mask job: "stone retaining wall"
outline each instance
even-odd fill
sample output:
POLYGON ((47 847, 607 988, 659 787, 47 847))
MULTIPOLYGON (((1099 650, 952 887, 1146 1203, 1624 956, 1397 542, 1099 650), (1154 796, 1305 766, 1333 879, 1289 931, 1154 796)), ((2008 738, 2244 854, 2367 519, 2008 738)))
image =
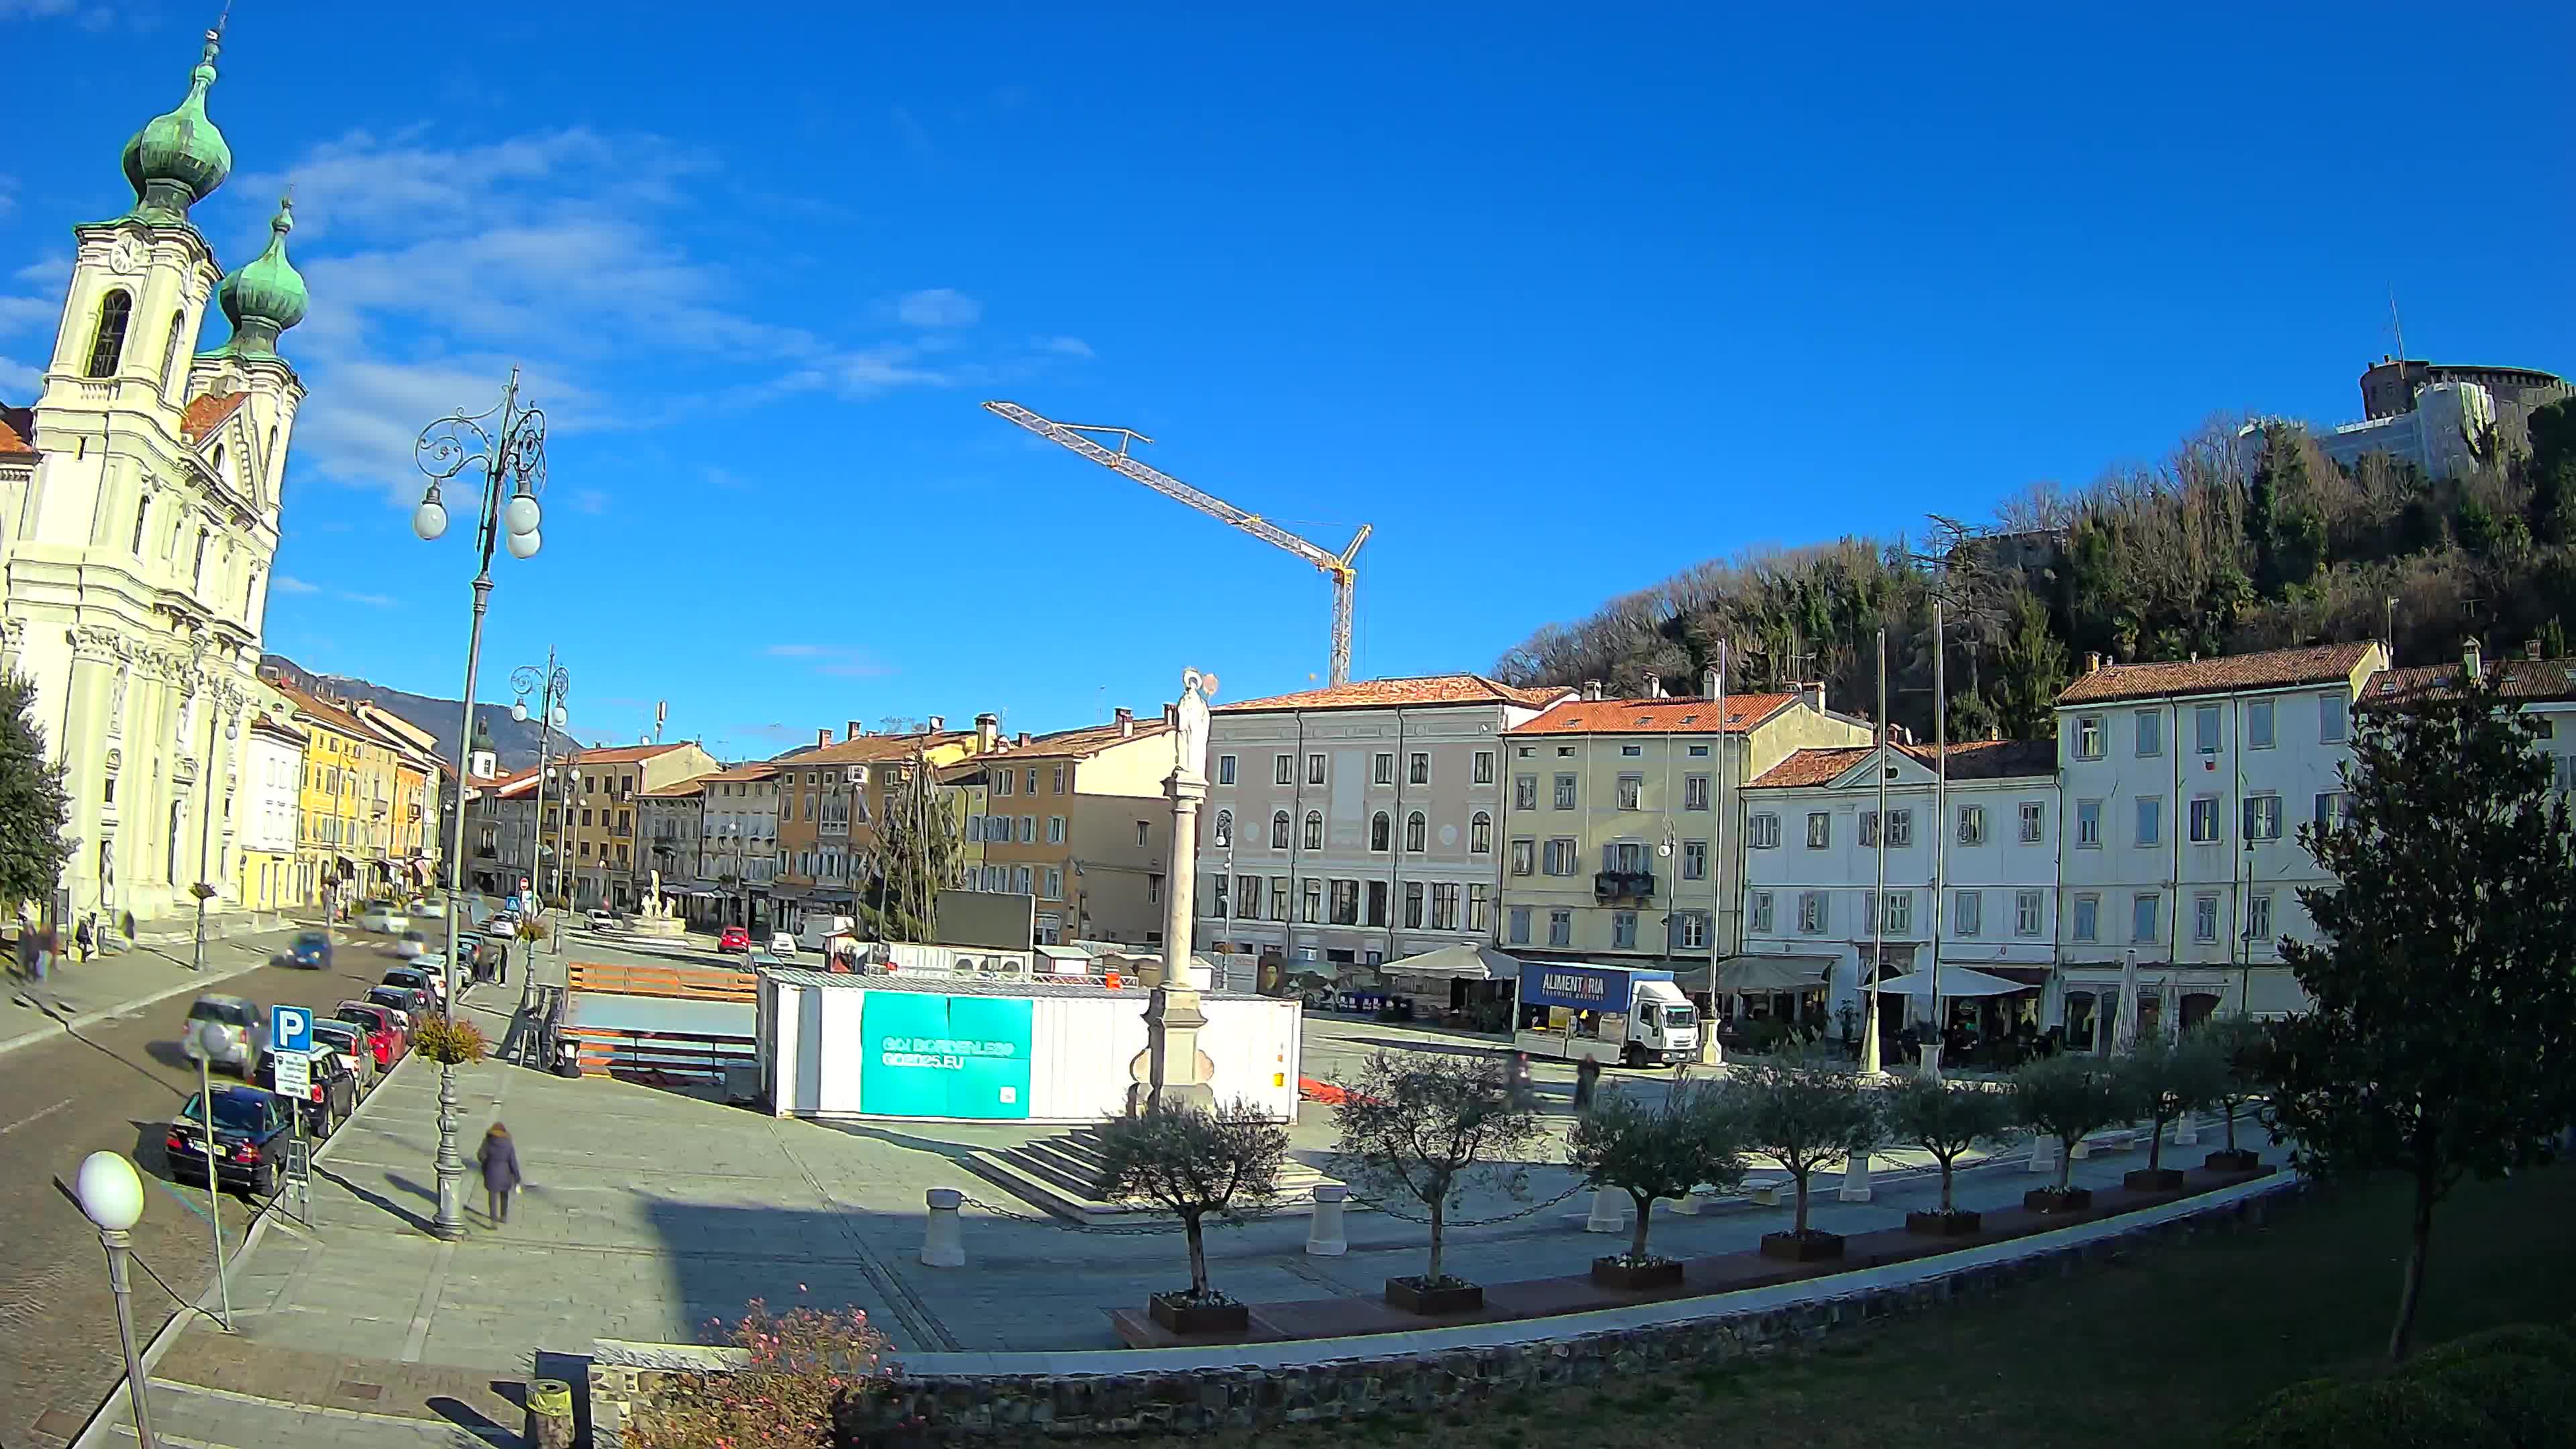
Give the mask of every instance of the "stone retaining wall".
MULTIPOLYGON (((1391 1412, 1423 1413, 1515 1392, 1537 1392, 1774 1351, 1852 1328, 2117 1259, 2131 1250, 2261 1222, 2308 1185, 2287 1177, 2265 1190, 2195 1212, 2111 1232, 1896 1283, 1831 1291, 1838 1278, 1807 1281, 1820 1296, 1782 1305, 1707 1313, 1666 1323, 1549 1336, 1547 1319, 1488 1326, 1532 1333, 1528 1341, 1460 1349, 1354 1356, 1310 1364, 1141 1370, 1132 1373, 897 1375, 882 1398, 865 1405, 844 1431, 874 1436, 914 1426, 941 1440, 1235 1430, 1391 1412)), ((725 1370, 742 1362, 737 1350, 602 1342, 594 1347, 590 1389, 598 1445, 616 1445, 618 1428, 677 1374, 725 1370)))

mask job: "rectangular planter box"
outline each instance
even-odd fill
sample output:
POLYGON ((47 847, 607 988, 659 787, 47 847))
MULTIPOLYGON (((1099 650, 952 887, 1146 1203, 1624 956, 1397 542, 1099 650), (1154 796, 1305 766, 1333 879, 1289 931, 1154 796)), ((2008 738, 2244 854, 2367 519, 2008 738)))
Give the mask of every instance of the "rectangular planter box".
POLYGON ((2062 1194, 2053 1189, 2034 1189, 2025 1193, 2023 1205, 2026 1211, 2045 1214, 2081 1211, 2091 1207, 2091 1195, 2089 1189, 2071 1188, 2062 1194))
POLYGON ((1475 1311, 1483 1307, 1484 1297, 1481 1285, 1458 1284, 1426 1289, 1413 1279, 1390 1278, 1384 1282, 1384 1301, 1396 1308, 1427 1317, 1475 1311))
POLYGON ((2170 1168, 2142 1169, 2129 1170, 2123 1177, 2123 1187, 2129 1191, 2150 1192, 2179 1191, 2185 1182, 2182 1170, 2170 1168))
POLYGON ((1614 1256, 1593 1259, 1590 1270, 1590 1281, 1599 1286, 1629 1291, 1641 1291, 1681 1286, 1684 1280, 1683 1263, 1679 1260, 1659 1260, 1641 1265, 1627 1264, 1614 1256))
POLYGON ((1156 1293, 1149 1298, 1149 1315, 1154 1321, 1175 1334, 1189 1336, 1246 1333, 1249 1327, 1248 1306, 1240 1303, 1192 1304, 1179 1301, 1183 1295, 1156 1293))
POLYGON ((2242 1149, 2232 1150, 2223 1149, 2209 1153, 2204 1162, 2205 1169, 2214 1173, 2229 1173, 2252 1172, 2262 1165, 2259 1155, 2251 1151, 2242 1149))
POLYGON ((1981 1231, 1981 1215, 1975 1211, 1956 1210, 1946 1214, 1939 1212, 1908 1212, 1906 1219, 1906 1230, 1912 1234, 1944 1237, 1973 1235, 1981 1231))
POLYGON ((1804 1237, 1792 1232, 1776 1232, 1763 1235, 1760 1242, 1760 1253, 1765 1257, 1794 1262, 1808 1262, 1838 1259, 1844 1256, 1844 1239, 1839 1235, 1811 1229, 1804 1237))

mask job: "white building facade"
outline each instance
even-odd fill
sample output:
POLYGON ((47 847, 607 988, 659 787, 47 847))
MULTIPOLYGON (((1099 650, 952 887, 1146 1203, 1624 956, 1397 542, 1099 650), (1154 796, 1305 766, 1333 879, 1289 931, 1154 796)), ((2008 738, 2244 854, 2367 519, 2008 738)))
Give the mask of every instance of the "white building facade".
POLYGON ((193 884, 216 886, 215 909, 239 905, 241 882, 228 878, 252 773, 247 751, 269 567, 276 547, 286 452, 305 388, 275 347, 279 334, 303 318, 307 295, 284 250, 290 219, 281 206, 265 253, 227 276, 188 211, 228 175, 232 156, 204 110, 217 49, 210 36, 185 99, 130 140, 123 159, 136 204, 114 220, 78 225, 60 325, 20 449, 0 459, 0 508, 6 508, 6 597, 0 599, 0 664, 33 677, 50 754, 64 766, 74 850, 54 905, 112 927, 194 911, 193 884), (233 324, 229 341, 199 353, 206 313, 218 303, 233 324))
POLYGON ((2059 695, 2056 706, 2064 820, 2060 838, 2059 974, 2044 1010, 2072 1046, 2105 1049, 2117 1014, 2124 959, 2136 958, 2141 1027, 2188 1026, 2219 1010, 2274 1014, 2299 1010, 2306 1000, 2278 954, 2283 937, 2310 939, 2312 927, 2296 892, 2329 881, 2297 839, 2298 825, 2339 816, 2354 704, 2390 661, 2376 641, 2165 663, 2118 665, 2088 657, 2085 672, 2059 695))
POLYGON ((1203 904, 1196 949, 1250 951, 1294 969, 1300 961, 1362 966, 1394 961, 1452 944, 1493 942, 1499 919, 1505 732, 1571 694, 1563 689, 1518 689, 1473 674, 1365 681, 1222 706, 1211 713, 1210 794, 1202 810, 1198 860, 1199 894, 1225 903, 1203 904))
POLYGON ((751 763, 730 768, 698 780, 704 791, 700 822, 698 877, 723 897, 723 923, 748 926, 769 924, 768 899, 776 877, 778 844, 779 768, 771 763, 751 763))
MULTIPOLYGON (((2004 1016, 1988 1025, 2008 1031, 2026 1010, 2035 1020, 2056 957, 2058 794, 2053 746, 2043 742, 1968 742, 1949 746, 1946 787, 1940 781, 1939 757, 1930 746, 1800 749, 1741 791, 1745 889, 1743 951, 1722 969, 1719 983, 1755 982, 1751 1014, 1774 1015, 1822 993, 1823 1026, 1838 1034, 1859 1035, 1864 966, 1875 946, 1883 980, 1927 969, 1936 955, 1942 970, 1969 969, 2025 984, 2028 994, 1988 998, 2004 1016)), ((1892 995, 1880 1003, 1884 1032, 1928 1014, 1928 1002, 1892 995)))
POLYGON ((255 717, 246 734, 244 772, 246 791, 240 800, 237 830, 239 898, 252 909, 273 910, 294 899, 293 869, 299 839, 304 740, 301 731, 283 719, 264 712, 255 717))

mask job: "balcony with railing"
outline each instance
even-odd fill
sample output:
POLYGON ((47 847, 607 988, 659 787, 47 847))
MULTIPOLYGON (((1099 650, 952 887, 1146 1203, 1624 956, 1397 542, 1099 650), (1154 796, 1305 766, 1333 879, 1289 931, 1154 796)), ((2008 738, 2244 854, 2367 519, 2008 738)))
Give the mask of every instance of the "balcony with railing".
POLYGON ((1655 892, 1656 880, 1652 872, 1629 870, 1604 870, 1595 874, 1596 902, 1643 901, 1650 899, 1655 892))

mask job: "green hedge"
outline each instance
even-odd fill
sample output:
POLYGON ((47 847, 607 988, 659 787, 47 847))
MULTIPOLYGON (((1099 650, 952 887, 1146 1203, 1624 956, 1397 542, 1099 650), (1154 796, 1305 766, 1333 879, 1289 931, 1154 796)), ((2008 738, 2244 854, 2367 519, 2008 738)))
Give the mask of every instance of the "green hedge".
POLYGON ((2405 1378, 2464 1402, 2476 1404, 2517 1449, 2576 1449, 2576 1393, 2572 1393, 2562 1364, 2534 1356, 2493 1352, 2409 1367, 2405 1378))
POLYGON ((2576 1335, 2544 1324, 2511 1324, 2462 1336, 2420 1355, 2392 1377, 2359 1382, 2319 1379, 2293 1385, 2274 1394, 2230 1442, 2238 1449, 2390 1449, 2431 1444, 2442 1449, 2576 1449, 2576 1335))

